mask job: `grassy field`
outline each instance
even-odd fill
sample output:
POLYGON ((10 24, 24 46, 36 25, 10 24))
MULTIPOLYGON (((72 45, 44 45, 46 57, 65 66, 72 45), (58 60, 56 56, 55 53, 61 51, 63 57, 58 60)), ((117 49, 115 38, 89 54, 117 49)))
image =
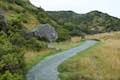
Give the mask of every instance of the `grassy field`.
POLYGON ((84 41, 81 41, 81 39, 77 37, 72 38, 71 40, 67 41, 54 43, 52 44, 53 48, 51 49, 45 49, 38 51, 40 52, 30 51, 25 51, 25 55, 24 55, 25 57, 25 61, 27 65, 26 68, 29 69, 34 65, 38 63, 45 58, 51 55, 53 55, 59 52, 61 52, 65 50, 69 49, 78 45, 82 42, 84 41))
POLYGON ((111 33, 100 34, 92 36, 87 36, 88 39, 97 39, 101 40, 101 43, 100 43, 96 45, 91 48, 90 48, 86 51, 84 51, 77 55, 73 57, 68 60, 67 60, 59 66, 58 71, 59 69, 60 75, 59 75, 61 79, 62 80, 120 80, 120 32, 115 32, 111 33))
POLYGON ((89 35, 85 37, 88 39, 96 39, 97 41, 97 39, 104 42, 104 41, 113 40, 119 40, 120 38, 120 32, 111 32, 109 33, 104 33, 93 35, 89 35))

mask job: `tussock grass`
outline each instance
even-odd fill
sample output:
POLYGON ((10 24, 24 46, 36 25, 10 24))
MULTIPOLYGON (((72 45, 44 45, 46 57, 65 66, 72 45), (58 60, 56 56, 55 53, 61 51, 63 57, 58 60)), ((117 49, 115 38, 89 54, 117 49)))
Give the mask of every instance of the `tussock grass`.
POLYGON ((109 39, 115 40, 116 39, 120 39, 120 32, 112 32, 108 33, 103 33, 99 34, 91 35, 86 36, 86 39, 97 39, 102 41, 111 40, 109 39))
POLYGON ((54 49, 44 49, 40 51, 39 52, 35 51, 30 50, 32 51, 25 51, 25 56, 24 54, 26 65, 27 63, 26 68, 27 69, 29 69, 34 65, 38 63, 46 57, 52 55, 56 53, 54 52, 58 52, 54 49))
POLYGON ((93 36, 89 36, 90 39, 99 39, 103 41, 102 43, 98 43, 100 44, 93 46, 95 47, 90 48, 86 51, 81 52, 81 53, 76 56, 75 56, 61 64, 59 67, 60 75, 59 75, 61 79, 62 80, 120 80, 120 32, 116 32, 112 33, 98 34, 93 36))
POLYGON ((81 41, 81 37, 75 36, 76 37, 71 37, 71 41, 76 43, 81 41))

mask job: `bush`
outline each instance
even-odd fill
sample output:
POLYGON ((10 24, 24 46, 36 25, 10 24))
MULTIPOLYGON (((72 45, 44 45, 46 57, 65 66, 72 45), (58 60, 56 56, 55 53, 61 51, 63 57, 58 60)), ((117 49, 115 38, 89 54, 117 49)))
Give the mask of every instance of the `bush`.
POLYGON ((16 74, 15 75, 18 73, 17 77, 18 76, 19 76, 23 74, 24 72, 24 60, 23 55, 20 50, 20 49, 17 48, 11 44, 7 36, 4 32, 0 32, 0 74, 1 72, 0 76, 0 80, 19 80, 21 79, 17 79, 16 76, 12 76, 12 74, 16 74), (7 71, 9 72, 6 72, 7 71))
POLYGON ((18 74, 13 74, 8 71, 7 71, 4 73, 6 74, 0 75, 0 80, 23 80, 22 76, 18 74))
POLYGON ((15 34, 11 34, 9 37, 10 41, 12 44, 17 46, 18 47, 23 47, 25 45, 25 41, 24 37, 23 37, 18 33, 13 33, 15 34))
POLYGON ((26 48, 31 49, 35 51, 38 51, 42 49, 42 48, 46 48, 47 46, 47 44, 45 42, 39 41, 35 38, 31 38, 31 39, 26 41, 25 46, 26 48))
POLYGON ((59 28, 57 29, 58 35, 58 40, 56 41, 62 41, 66 40, 70 38, 69 31, 63 28, 59 28))

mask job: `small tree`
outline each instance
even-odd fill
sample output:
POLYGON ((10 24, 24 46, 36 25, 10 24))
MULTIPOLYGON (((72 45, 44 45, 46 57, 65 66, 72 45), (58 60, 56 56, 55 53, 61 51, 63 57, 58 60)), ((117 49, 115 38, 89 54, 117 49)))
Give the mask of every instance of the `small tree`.
POLYGON ((57 29, 58 35, 58 41, 61 41, 66 40, 70 38, 69 31, 63 28, 59 28, 57 29))

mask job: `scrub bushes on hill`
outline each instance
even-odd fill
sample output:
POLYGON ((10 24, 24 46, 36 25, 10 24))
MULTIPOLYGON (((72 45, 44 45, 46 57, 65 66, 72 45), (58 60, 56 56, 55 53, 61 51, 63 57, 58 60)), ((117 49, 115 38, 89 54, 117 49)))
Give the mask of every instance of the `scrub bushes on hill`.
POLYGON ((24 63, 23 54, 20 50, 20 49, 17 48, 11 44, 9 40, 7 35, 3 32, 0 32, 0 44, 1 42, 0 47, 0 80, 22 80, 23 78, 24 77, 20 76, 24 74, 24 65, 25 67, 24 63), (16 78, 20 77, 19 78, 19 79, 16 78))

